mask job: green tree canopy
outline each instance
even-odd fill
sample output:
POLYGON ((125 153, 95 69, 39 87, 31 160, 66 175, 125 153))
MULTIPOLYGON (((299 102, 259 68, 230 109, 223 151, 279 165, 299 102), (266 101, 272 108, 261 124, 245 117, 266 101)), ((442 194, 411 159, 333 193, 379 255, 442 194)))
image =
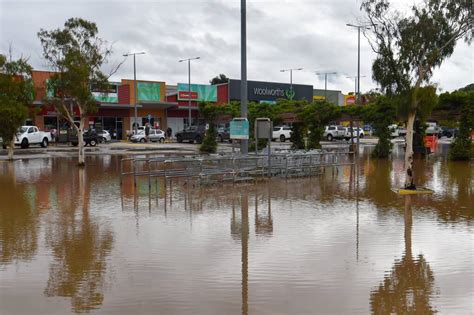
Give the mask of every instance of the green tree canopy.
POLYGON ((27 60, 23 58, 16 60, 9 59, 4 55, 0 54, 0 137, 2 138, 4 148, 8 143, 9 149, 9 158, 13 159, 13 145, 14 137, 19 126, 23 124, 28 112, 28 105, 31 104, 34 98, 34 89, 31 75, 32 69, 27 60))
POLYGON ((213 78, 209 81, 211 85, 221 84, 223 83, 227 83, 229 80, 229 78, 224 74, 219 74, 219 75, 213 78))
POLYGON ((101 71, 101 67, 105 64, 112 51, 106 47, 105 41, 98 36, 98 29, 96 23, 79 18, 70 18, 65 23, 63 29, 57 29, 49 31, 42 29, 38 34, 43 50, 43 57, 51 68, 56 72, 49 80, 49 84, 55 91, 55 96, 46 100, 48 104, 52 104, 68 121, 70 125, 75 129, 78 136, 79 148, 79 165, 83 165, 85 161, 84 156, 84 146, 82 134, 86 120, 88 115, 97 111, 97 103, 91 92, 91 87, 106 88, 108 84, 108 77, 101 71), (74 105, 79 109, 80 117, 80 127, 74 125, 74 105))
POLYGON ((472 20, 471 16, 472 6, 471 1, 463 0, 446 1, 442 0, 427 0, 419 4, 413 5, 410 13, 400 12, 394 9, 389 0, 366 0, 361 4, 361 9, 366 12, 372 32, 367 34, 369 41, 377 55, 372 67, 374 80, 378 82, 383 92, 389 96, 396 95, 405 99, 399 103, 405 106, 404 111, 407 115, 407 144, 405 158, 406 188, 414 188, 413 173, 413 128, 418 108, 424 105, 421 100, 425 97, 419 89, 425 85, 429 85, 434 69, 442 64, 454 51, 457 41, 463 39, 470 43, 472 39, 472 20))

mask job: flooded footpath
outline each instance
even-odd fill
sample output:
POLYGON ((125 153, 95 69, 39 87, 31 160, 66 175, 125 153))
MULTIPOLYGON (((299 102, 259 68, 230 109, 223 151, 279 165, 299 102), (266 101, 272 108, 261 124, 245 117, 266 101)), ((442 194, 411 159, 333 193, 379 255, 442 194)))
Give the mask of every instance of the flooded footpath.
POLYGON ((403 185, 403 149, 397 145, 391 160, 375 160, 370 157, 371 146, 362 147, 359 173, 350 165, 327 169, 318 176, 302 178, 274 178, 264 181, 237 184, 217 182, 210 185, 199 185, 195 182, 178 180, 166 184, 158 179, 149 190, 147 178, 139 180, 135 189, 130 177, 120 186, 120 155, 89 156, 85 169, 76 168, 74 158, 50 158, 0 162, 0 314, 59 314, 80 313, 103 314, 459 314, 474 314, 474 162, 448 162, 445 146, 428 159, 415 161, 415 183, 435 191, 433 195, 399 196, 391 190, 403 185))

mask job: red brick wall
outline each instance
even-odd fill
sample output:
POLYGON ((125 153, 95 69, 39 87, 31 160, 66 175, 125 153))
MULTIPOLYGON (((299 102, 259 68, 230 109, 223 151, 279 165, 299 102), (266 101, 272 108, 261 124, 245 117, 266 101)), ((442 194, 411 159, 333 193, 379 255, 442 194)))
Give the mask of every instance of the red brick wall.
POLYGON ((229 102, 229 95, 228 88, 228 84, 222 84, 217 86, 217 104, 225 104, 229 102))
POLYGON ((131 104, 130 93, 130 86, 128 85, 120 85, 118 88, 118 103, 121 104, 131 104))
POLYGON ((46 80, 54 74, 54 72, 46 71, 38 71, 34 70, 36 71, 32 71, 32 78, 34 86, 35 94, 35 99, 36 101, 40 101, 46 97, 46 80))

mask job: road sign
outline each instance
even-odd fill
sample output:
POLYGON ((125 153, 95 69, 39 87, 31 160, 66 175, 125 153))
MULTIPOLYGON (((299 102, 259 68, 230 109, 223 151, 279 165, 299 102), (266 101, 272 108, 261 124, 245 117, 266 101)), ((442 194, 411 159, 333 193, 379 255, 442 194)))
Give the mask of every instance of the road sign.
POLYGON ((230 138, 233 139, 248 140, 249 138, 249 123, 247 119, 248 118, 234 118, 230 123, 230 138))
POLYGON ((255 122, 255 130, 254 134, 255 134, 257 139, 268 139, 271 137, 272 129, 272 123, 270 119, 268 118, 257 118, 255 122))

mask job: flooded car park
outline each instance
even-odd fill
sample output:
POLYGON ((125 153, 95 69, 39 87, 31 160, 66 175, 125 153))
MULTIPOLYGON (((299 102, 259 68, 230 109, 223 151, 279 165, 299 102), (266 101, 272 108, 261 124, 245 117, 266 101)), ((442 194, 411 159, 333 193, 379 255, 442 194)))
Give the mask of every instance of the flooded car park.
POLYGON ((370 158, 370 146, 361 147, 361 161, 357 176, 355 167, 350 165, 327 169, 316 176, 300 178, 279 178, 238 184, 213 182, 204 185, 181 178, 165 185, 161 178, 149 191, 147 179, 139 179, 135 188, 131 179, 125 179, 121 188, 119 181, 120 156, 89 156, 85 169, 77 169, 73 158, 32 159, 0 164, 0 314, 58 314, 90 312, 96 314, 362 314, 372 313, 459 314, 472 312, 474 289, 473 225, 474 213, 474 166, 472 162, 447 162, 443 147, 431 158, 416 161, 415 176, 418 184, 434 190, 434 195, 403 197, 390 190, 403 184, 403 148, 397 145, 391 159, 383 161, 370 158))

